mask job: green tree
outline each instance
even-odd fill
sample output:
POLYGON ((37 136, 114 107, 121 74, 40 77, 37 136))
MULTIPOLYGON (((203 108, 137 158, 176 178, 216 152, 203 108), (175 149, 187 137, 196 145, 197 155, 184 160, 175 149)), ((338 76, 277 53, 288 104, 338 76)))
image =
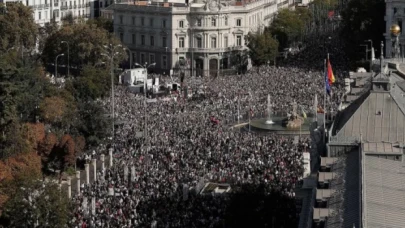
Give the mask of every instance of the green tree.
POLYGON ((97 98, 101 98, 105 97, 109 93, 111 85, 110 79, 111 81, 110 75, 105 68, 98 68, 91 65, 85 65, 79 77, 70 80, 68 83, 67 89, 73 94, 76 99, 83 100, 96 100, 97 98))
POLYGON ((306 24, 310 22, 310 15, 311 15, 307 9, 302 9, 293 11, 289 9, 281 9, 278 13, 272 23, 268 29, 273 35, 277 36, 279 43, 281 49, 289 46, 291 43, 299 41, 298 38, 302 36, 304 32, 306 24))
POLYGON ((373 40, 376 50, 380 50, 380 43, 382 39, 382 35, 385 31, 385 23, 384 19, 385 11, 385 2, 380 0, 371 0, 367 1, 359 0, 351 0, 342 13, 343 27, 341 33, 342 37, 345 41, 346 45, 346 53, 353 62, 357 59, 364 57, 364 48, 360 53, 359 46, 360 44, 364 44, 366 40, 370 39, 373 40))
MULTIPOLYGON (((70 50, 69 48, 71 72, 74 75, 79 75, 82 68, 86 65, 95 65, 99 63, 102 58, 101 54, 106 52, 105 45, 112 43, 116 45, 121 44, 121 42, 106 30, 93 23, 82 23, 78 24, 68 24, 63 26, 60 30, 49 36, 45 43, 45 44, 42 54, 42 59, 46 66, 53 64, 57 55, 61 53, 65 53, 64 57, 59 59, 59 63, 62 65, 67 65, 67 57, 68 49, 67 45, 61 45, 61 41, 67 41, 70 45, 70 50)), ((117 64, 123 61, 127 57, 123 48, 117 48, 115 52, 119 52, 119 55, 116 55, 115 62, 117 64)))
POLYGON ((114 32, 113 21, 114 20, 102 17, 99 17, 94 19, 90 19, 86 22, 90 25, 95 24, 97 27, 102 28, 103 28, 110 33, 112 33, 114 32))
POLYGON ((70 204, 66 194, 60 191, 59 187, 54 183, 48 182, 44 182, 37 180, 23 179, 25 180, 19 180, 14 183, 14 190, 11 194, 9 199, 6 204, 2 215, 6 221, 8 221, 7 227, 42 227, 46 228, 59 227, 65 227, 68 222, 70 215, 70 204))
POLYGON ((35 46, 38 33, 38 29, 37 25, 34 20, 33 15, 32 9, 27 6, 25 6, 21 3, 9 4, 6 8, 4 4, 0 3, 0 40, 2 44, 2 48, 5 49, 17 48, 20 49, 20 53, 24 49, 32 50, 35 46))
POLYGON ((263 64, 268 62, 272 62, 274 60, 278 53, 278 44, 277 40, 274 39, 272 35, 269 31, 265 31, 264 33, 260 34, 261 33, 256 33, 254 34, 250 33, 247 37, 248 44, 247 45, 249 49, 249 55, 254 63, 257 64, 263 64))

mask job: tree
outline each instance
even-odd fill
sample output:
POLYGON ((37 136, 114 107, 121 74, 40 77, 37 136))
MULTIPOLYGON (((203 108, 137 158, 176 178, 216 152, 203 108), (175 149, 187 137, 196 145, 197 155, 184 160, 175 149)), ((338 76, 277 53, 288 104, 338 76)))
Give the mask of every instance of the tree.
POLYGON ((260 65, 274 60, 278 53, 278 42, 273 38, 271 33, 268 31, 263 32, 265 33, 259 34, 261 33, 256 33, 254 34, 250 33, 247 37, 248 44, 247 45, 250 51, 249 52, 250 57, 251 57, 253 62, 260 65))
POLYGON ((109 94, 111 86, 111 81, 110 74, 106 70, 101 68, 97 68, 91 65, 85 65, 79 77, 70 80, 66 88, 73 94, 76 99, 83 100, 95 100, 98 98, 102 98, 109 94))
POLYGON ((268 28, 273 36, 276 35, 279 41, 281 49, 282 48, 288 47, 290 43, 297 41, 299 37, 303 34, 306 24, 309 23, 310 18, 310 14, 307 9, 302 9, 295 11, 288 9, 281 9, 277 14, 275 18, 269 28, 268 28))
MULTIPOLYGON (((45 43, 45 46, 42 53, 42 59, 46 66, 54 64, 55 58, 59 53, 65 53, 65 56, 59 60, 61 65, 67 65, 67 45, 61 45, 61 41, 67 41, 70 45, 70 51, 69 49, 71 71, 72 75, 79 75, 82 68, 87 65, 97 65, 103 58, 101 54, 106 52, 105 45, 110 43, 117 44, 121 43, 118 39, 103 28, 98 27, 96 24, 88 23, 90 24, 83 23, 79 24, 72 24, 64 25, 60 30, 49 36, 45 43)), ((119 55, 116 55, 115 62, 117 64, 123 61, 126 57, 125 51, 121 48, 117 48, 115 52, 119 52, 119 55)))
POLYGON ((7 202, 2 216, 8 221, 7 227, 42 227, 46 228, 57 227, 65 227, 69 220, 70 212, 70 204, 66 194, 63 194, 55 183, 49 182, 44 182, 37 180, 24 179, 15 183, 15 191, 11 193, 10 198, 7 202))
POLYGON ((365 40, 372 39, 375 46, 376 50, 380 50, 379 45, 383 38, 382 35, 385 31, 385 23, 384 19, 385 13, 385 2, 380 0, 372 0, 368 1, 358 0, 353 0, 348 3, 346 8, 342 12, 342 19, 343 27, 341 33, 342 37, 345 41, 346 45, 346 53, 353 61, 364 56, 363 52, 359 53, 359 44, 364 44, 365 40))
POLYGON ((8 4, 6 8, 4 4, 0 4, 0 12, 4 12, 0 14, 0 38, 6 46, 4 46, 1 48, 9 49, 14 47, 20 49, 20 53, 24 49, 32 50, 35 46, 38 33, 38 29, 37 25, 34 20, 33 16, 33 12, 31 8, 19 2, 14 4, 8 4))
POLYGON ((39 108, 40 110, 41 116, 44 121, 48 123, 54 123, 61 122, 62 119, 67 107, 66 102, 60 97, 46 97, 41 103, 39 108))
POLYGON ((95 24, 97 27, 102 28, 103 28, 110 33, 113 33, 114 31, 113 25, 113 21, 114 20, 103 17, 99 17, 94 19, 90 19, 86 22, 89 24, 95 24))

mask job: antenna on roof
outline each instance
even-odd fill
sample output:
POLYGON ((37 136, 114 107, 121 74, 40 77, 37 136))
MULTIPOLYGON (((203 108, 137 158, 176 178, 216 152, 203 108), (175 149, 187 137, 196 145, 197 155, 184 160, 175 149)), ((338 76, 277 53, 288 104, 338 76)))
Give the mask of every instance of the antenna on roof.
POLYGON ((383 54, 384 43, 385 42, 381 41, 381 51, 380 60, 381 70, 381 74, 383 74, 383 56, 384 52, 383 54))

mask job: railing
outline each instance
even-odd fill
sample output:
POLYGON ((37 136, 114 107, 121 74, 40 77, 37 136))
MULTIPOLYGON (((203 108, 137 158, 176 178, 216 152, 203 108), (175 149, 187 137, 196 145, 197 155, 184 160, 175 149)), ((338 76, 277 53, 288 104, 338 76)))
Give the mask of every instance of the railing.
POLYGON ((55 2, 54 5, 54 7, 58 7, 59 6, 58 2, 55 2))
POLYGON ((76 9, 77 7, 77 5, 74 5, 73 8, 76 9))
POLYGON ((86 3, 85 6, 88 7, 90 6, 90 3, 86 3))
POLYGON ((49 8, 50 5, 49 4, 45 4, 45 7, 46 9, 49 8))
POLYGON ((72 5, 71 6, 70 4, 69 9, 72 9, 72 5))
POLYGON ((61 6, 60 9, 63 10, 67 10, 68 8, 68 6, 61 6))

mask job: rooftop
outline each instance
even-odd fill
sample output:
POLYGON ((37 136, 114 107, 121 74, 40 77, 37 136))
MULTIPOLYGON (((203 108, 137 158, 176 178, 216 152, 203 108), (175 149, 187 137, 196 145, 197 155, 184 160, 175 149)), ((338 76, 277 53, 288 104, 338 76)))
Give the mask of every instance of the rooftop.
POLYGON ((365 160, 364 177, 365 183, 363 187, 364 190, 363 203, 364 210, 363 215, 365 224, 363 224, 366 228, 396 227, 401 228, 405 227, 405 221, 403 217, 405 213, 405 169, 402 162, 370 156, 366 156, 365 160))

